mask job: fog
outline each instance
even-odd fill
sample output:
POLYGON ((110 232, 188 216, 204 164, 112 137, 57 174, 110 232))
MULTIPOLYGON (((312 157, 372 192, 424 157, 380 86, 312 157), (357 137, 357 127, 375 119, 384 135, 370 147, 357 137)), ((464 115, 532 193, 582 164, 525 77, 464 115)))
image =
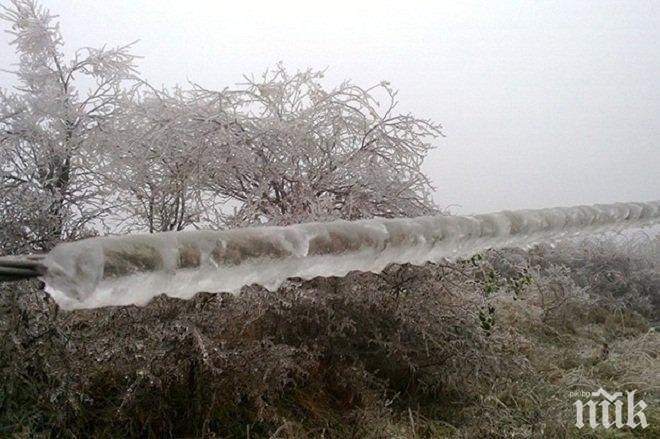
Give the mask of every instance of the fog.
MULTIPOLYGON (((347 78, 366 86, 387 79, 399 90, 400 110, 443 123, 446 138, 437 139, 425 166, 437 189, 436 203, 458 213, 486 212, 495 210, 660 199, 660 1, 536 1, 432 2, 336 1, 313 5, 309 2, 292 2, 121 0, 43 0, 43 4, 60 17, 62 31, 69 50, 82 46, 120 45, 140 39, 133 52, 143 56, 138 67, 146 79, 157 85, 185 84, 189 79, 209 88, 220 88, 240 82, 244 73, 258 74, 281 60, 289 69, 327 68, 328 86, 347 78)), ((6 33, 0 42, 0 67, 9 69, 15 58, 6 33)), ((4 72, 0 77, 1 87, 10 87, 13 78, 4 72)))

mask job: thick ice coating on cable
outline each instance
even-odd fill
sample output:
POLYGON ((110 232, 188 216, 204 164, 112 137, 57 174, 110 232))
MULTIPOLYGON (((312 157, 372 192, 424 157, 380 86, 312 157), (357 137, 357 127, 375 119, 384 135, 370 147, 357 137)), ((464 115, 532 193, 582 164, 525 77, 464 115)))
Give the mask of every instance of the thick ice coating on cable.
POLYGON ((43 278, 47 290, 64 309, 71 309, 133 304, 142 305, 154 297, 163 293, 173 297, 190 298, 199 292, 236 291, 243 286, 256 283, 273 290, 288 277, 312 278, 319 276, 342 276, 353 270, 379 272, 391 263, 421 263, 468 256, 489 248, 518 247, 584 234, 646 226, 660 223, 660 201, 644 203, 632 203, 511 211, 470 216, 439 216, 300 224, 286 227, 261 227, 222 231, 192 231, 96 238, 58 245, 43 261, 48 271, 43 278))

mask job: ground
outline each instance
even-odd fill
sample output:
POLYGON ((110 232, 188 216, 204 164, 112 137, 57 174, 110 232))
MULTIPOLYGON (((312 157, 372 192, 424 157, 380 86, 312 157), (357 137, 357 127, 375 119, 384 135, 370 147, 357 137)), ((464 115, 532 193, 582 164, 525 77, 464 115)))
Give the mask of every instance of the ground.
POLYGON ((651 325, 659 320, 660 284, 657 239, 633 238, 624 241, 598 240, 521 250, 491 251, 464 261, 411 266, 394 264, 379 274, 354 272, 343 278, 291 279, 274 293, 257 286, 245 287, 239 295, 202 293, 188 302, 161 296, 145 307, 122 307, 70 312, 60 311, 35 281, 0 286, 0 436, 25 437, 374 437, 658 437, 660 433, 660 336, 651 325), (601 387, 609 391, 634 390, 647 404, 647 429, 576 429, 573 391, 594 391, 601 387))

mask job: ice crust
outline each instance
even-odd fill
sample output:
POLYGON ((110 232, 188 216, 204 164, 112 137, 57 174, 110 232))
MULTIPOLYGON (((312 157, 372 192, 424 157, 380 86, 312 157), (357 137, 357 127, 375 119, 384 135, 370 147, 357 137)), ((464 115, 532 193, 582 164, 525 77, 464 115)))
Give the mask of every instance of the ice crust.
POLYGON ((519 247, 587 234, 660 224, 660 201, 511 211, 469 216, 433 216, 410 218, 310 223, 281 227, 260 227, 220 231, 190 231, 94 238, 58 245, 43 260, 48 272, 42 277, 47 291, 64 310, 147 303, 154 297, 161 294, 187 299, 199 292, 236 292, 243 286, 255 283, 273 290, 289 277, 308 279, 320 276, 343 276, 352 270, 380 272, 390 263, 410 263, 415 264, 470 256, 488 248, 519 247))

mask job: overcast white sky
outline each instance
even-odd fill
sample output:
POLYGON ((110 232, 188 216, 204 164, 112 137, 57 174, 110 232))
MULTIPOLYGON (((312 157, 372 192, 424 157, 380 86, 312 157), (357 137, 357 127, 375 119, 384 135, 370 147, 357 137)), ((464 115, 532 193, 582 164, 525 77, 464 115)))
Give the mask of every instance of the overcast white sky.
MULTIPOLYGON (((139 66, 145 78, 158 85, 173 85, 191 80, 214 89, 240 82, 242 73, 259 73, 281 60, 291 69, 326 68, 329 86, 348 78, 361 85, 370 85, 387 78, 400 92, 400 109, 443 123, 447 137, 436 141, 437 149, 428 157, 425 169, 437 187, 436 200, 440 206, 461 205, 451 211, 462 213, 621 201, 644 201, 660 199, 660 0, 478 1, 289 1, 43 0, 43 4, 59 16, 68 50, 83 46, 119 45, 139 39, 134 52, 144 57, 139 66)), ((9 68, 15 59, 6 34, 0 40, 0 68, 9 68)), ((0 87, 10 86, 11 77, 0 75, 0 87)))

